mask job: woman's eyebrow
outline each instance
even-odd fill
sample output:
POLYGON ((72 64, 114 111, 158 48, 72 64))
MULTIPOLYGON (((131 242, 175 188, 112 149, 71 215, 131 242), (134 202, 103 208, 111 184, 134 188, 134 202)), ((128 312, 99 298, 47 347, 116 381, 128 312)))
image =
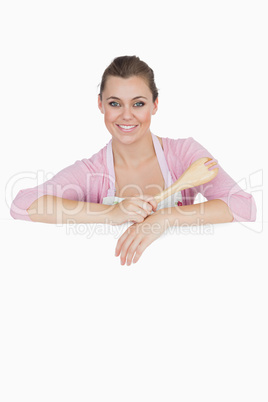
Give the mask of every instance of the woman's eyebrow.
MULTIPOLYGON (((105 100, 114 99, 120 100, 120 98, 113 96, 109 97, 105 100)), ((138 99, 141 98, 148 99, 146 97, 142 96, 136 96, 138 97, 134 97, 132 100, 138 99)))

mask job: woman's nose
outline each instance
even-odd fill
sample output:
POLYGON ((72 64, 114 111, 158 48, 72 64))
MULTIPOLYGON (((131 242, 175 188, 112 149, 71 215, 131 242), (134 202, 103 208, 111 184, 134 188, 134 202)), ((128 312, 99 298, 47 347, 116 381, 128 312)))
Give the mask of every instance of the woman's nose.
POLYGON ((124 107, 122 110, 122 117, 125 119, 131 119, 133 116, 133 112, 132 114, 131 108, 127 107, 124 107))

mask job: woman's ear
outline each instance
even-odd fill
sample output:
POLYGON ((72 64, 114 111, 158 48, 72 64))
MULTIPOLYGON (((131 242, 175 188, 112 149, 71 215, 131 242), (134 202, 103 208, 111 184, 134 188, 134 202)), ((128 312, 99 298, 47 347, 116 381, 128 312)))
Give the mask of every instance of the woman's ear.
POLYGON ((102 114, 103 113, 104 114, 102 103, 101 99, 100 98, 100 93, 98 96, 98 107, 102 114))
POLYGON ((152 115, 154 115, 158 109, 158 96, 154 103, 153 112, 152 110, 152 115))

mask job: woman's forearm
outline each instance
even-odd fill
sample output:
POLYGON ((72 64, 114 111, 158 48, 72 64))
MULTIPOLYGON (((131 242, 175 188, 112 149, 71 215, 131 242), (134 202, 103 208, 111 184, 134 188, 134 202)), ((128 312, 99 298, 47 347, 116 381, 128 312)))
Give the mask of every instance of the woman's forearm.
POLYGON ((51 195, 44 195, 33 202, 27 210, 29 216, 32 221, 37 222, 60 224, 69 223, 109 223, 110 219, 110 215, 113 209, 113 206, 101 204, 65 199, 51 195))
MULTIPOLYGON (((33 202, 27 210, 29 216, 32 221, 37 222, 60 224, 71 223, 111 223, 112 214, 115 206, 65 199, 51 195, 44 195, 33 202)), ((162 209, 156 212, 162 215, 168 222, 170 226, 178 226, 184 224, 190 225, 195 224, 197 225, 230 222, 233 220, 233 216, 229 208, 225 202, 221 200, 211 200, 203 203, 162 209)))
POLYGON ((233 216, 228 206, 224 201, 217 199, 212 200, 197 204, 188 205, 177 207, 165 208, 157 212, 164 215, 168 222, 170 226, 179 226, 183 224, 189 225, 193 225, 212 224, 218 223, 233 222, 233 216))

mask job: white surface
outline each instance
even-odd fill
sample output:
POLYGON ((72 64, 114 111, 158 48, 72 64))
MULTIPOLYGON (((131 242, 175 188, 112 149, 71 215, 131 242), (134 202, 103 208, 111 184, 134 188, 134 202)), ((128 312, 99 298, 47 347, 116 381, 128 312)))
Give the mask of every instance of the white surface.
POLYGON ((99 225, 99 235, 93 225, 61 226, 14 221, 1 223, 7 243, 2 252, 3 263, 0 277, 1 365, 1 393, 5 401, 16 401, 21 396, 28 401, 104 401, 114 399, 118 401, 157 401, 198 400, 199 395, 206 395, 206 401, 267 401, 267 387, 268 331, 267 316, 268 296, 267 289, 268 281, 266 252, 267 242, 267 223, 262 233, 254 232, 255 223, 246 228, 239 223, 225 224, 196 228, 196 233, 191 233, 184 227, 173 233, 168 232, 150 245, 138 263, 129 267, 120 265, 119 259, 113 255, 120 227, 99 225))
POLYGON ((2 242, 0 280, 0 402, 116 401, 121 402, 200 402, 268 402, 267 363, 268 359, 267 340, 267 214, 263 207, 267 204, 264 182, 267 165, 267 115, 268 71, 267 42, 268 33, 266 1, 226 1, 164 2, 146 1, 142 5, 124 2, 53 1, 39 2, 26 0, 0 3, 0 76, 1 186, 5 195, 0 201, 2 242), (253 193, 258 205, 257 223, 216 225, 207 232, 190 233, 184 228, 161 237, 149 247, 136 265, 121 267, 118 259, 113 256, 119 231, 83 225, 71 228, 13 220, 8 213, 11 201, 20 189, 40 184, 65 167, 94 154, 109 141, 110 137, 97 106, 98 85, 104 70, 114 58, 123 55, 137 55, 153 68, 159 93, 159 110, 152 120, 151 132, 162 137, 181 138, 192 136, 209 150, 227 172, 248 192, 253 193))

